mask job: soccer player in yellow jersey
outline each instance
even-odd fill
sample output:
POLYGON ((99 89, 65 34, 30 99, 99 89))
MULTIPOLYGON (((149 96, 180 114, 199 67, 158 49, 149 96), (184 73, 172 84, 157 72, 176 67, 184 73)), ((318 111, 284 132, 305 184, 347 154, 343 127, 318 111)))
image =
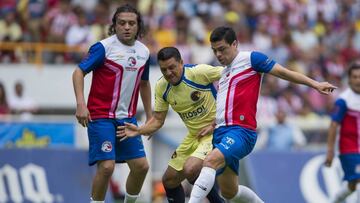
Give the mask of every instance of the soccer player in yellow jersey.
MULTIPOLYGON (((178 113, 188 129, 188 133, 182 142, 175 151, 163 176, 163 182, 166 192, 167 198, 170 203, 185 203, 185 195, 181 183, 185 178, 192 184, 196 179, 201 169, 203 161, 208 153, 212 150, 212 135, 216 110, 216 90, 214 82, 219 80, 223 67, 215 67, 203 64, 195 65, 184 65, 179 52, 175 47, 165 47, 158 52, 158 60, 163 77, 158 80, 155 90, 155 107, 153 116, 145 125, 138 127, 129 123, 118 127, 118 136, 123 138, 150 134, 161 128, 164 123, 168 111, 169 105, 178 113)), ((211 203, 220 203, 225 201, 219 195, 216 189, 212 188, 207 197, 211 203)))

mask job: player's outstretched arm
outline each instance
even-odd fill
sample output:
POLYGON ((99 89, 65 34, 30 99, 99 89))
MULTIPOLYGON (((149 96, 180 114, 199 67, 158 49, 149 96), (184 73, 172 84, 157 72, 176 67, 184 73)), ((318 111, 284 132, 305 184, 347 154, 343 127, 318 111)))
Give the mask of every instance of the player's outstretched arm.
POLYGON ((126 122, 124 126, 118 126, 117 129, 117 135, 120 139, 124 139, 128 137, 133 137, 138 135, 142 135, 147 136, 153 133, 159 129, 161 128, 164 123, 167 114, 167 110, 162 112, 154 112, 153 115, 149 121, 145 124, 139 127, 133 124, 127 123, 126 122))
POLYGON ((303 84, 313 88, 317 90, 319 93, 327 95, 337 88, 331 84, 327 82, 319 82, 312 79, 308 77, 307 76, 297 72, 289 70, 285 68, 279 64, 275 64, 271 71, 269 73, 275 76, 294 83, 303 84))
POLYGON ((325 165, 329 167, 332 165, 332 161, 334 157, 335 145, 337 129, 339 124, 337 122, 333 121, 332 120, 328 131, 327 146, 327 153, 325 163, 325 165))

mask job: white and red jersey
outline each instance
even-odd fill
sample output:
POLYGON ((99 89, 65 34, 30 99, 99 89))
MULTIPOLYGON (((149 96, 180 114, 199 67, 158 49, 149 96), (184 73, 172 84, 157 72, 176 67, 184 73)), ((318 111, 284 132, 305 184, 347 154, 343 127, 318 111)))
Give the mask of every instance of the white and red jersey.
POLYGON ((356 153, 356 154, 360 153, 360 94, 357 94, 349 88, 342 93, 341 93, 335 103, 335 109, 332 115, 332 120, 338 122, 340 125, 340 133, 339 146, 340 154, 351 154, 356 153))
POLYGON ((219 82, 219 88, 217 97, 216 112, 216 121, 217 127, 223 126, 238 125, 252 130, 256 130, 256 108, 260 89, 262 74, 263 72, 268 73, 276 63, 265 55, 259 52, 242 52, 240 51, 231 64, 224 69, 222 76, 219 82))
POLYGON ((136 40, 133 46, 128 46, 121 43, 115 35, 114 35, 96 43, 90 48, 88 57, 81 62, 78 66, 85 72, 93 72, 92 82, 88 100, 88 107, 92 119, 105 118, 129 118, 135 116, 137 107, 140 81, 149 79, 149 49, 142 43, 136 40))

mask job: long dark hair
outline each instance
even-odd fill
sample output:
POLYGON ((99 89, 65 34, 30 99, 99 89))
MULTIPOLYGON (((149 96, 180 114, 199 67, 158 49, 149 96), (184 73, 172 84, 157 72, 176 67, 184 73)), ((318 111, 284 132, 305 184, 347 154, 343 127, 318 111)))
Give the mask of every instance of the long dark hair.
POLYGON ((135 39, 141 38, 144 36, 145 32, 144 25, 141 14, 139 13, 137 9, 132 6, 128 4, 121 5, 123 6, 118 7, 112 18, 112 23, 109 28, 108 33, 109 36, 115 34, 116 32, 115 30, 116 20, 119 13, 124 13, 122 12, 130 13, 134 13, 137 15, 137 19, 138 29, 135 39))

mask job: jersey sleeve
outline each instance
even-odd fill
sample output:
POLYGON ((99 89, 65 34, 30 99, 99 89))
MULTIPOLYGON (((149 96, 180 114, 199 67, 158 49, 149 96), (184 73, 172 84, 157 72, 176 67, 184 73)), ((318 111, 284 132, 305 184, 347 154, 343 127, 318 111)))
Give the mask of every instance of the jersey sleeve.
POLYGON ((169 107, 169 103, 164 99, 166 99, 166 95, 168 88, 164 87, 165 83, 164 85, 160 80, 156 83, 155 90, 155 102, 154 111, 156 112, 160 112, 167 111, 169 107))
POLYGON ((193 69, 198 81, 200 81, 205 84, 213 83, 213 82, 217 81, 221 78, 221 74, 224 68, 225 67, 217 66, 212 66, 204 64, 200 64, 193 68, 193 69))
POLYGON ((150 59, 148 59, 145 64, 144 71, 141 77, 141 80, 149 80, 149 75, 150 61, 149 63, 150 59))
POLYGON ((105 49, 103 45, 99 42, 98 42, 93 45, 90 48, 88 52, 88 56, 86 58, 82 60, 78 66, 80 67, 80 69, 87 73, 88 73, 93 70, 100 66, 100 65, 104 63, 105 57, 105 49))
POLYGON ((264 54, 260 52, 253 51, 252 53, 251 51, 251 55, 250 57, 252 68, 258 72, 262 72, 266 73, 270 72, 273 67, 274 66, 276 62, 264 54))
POLYGON ((347 108, 345 100, 341 99, 337 99, 335 103, 335 105, 332 113, 331 114, 331 119, 334 121, 338 123, 341 123, 344 117, 347 110, 347 108))

